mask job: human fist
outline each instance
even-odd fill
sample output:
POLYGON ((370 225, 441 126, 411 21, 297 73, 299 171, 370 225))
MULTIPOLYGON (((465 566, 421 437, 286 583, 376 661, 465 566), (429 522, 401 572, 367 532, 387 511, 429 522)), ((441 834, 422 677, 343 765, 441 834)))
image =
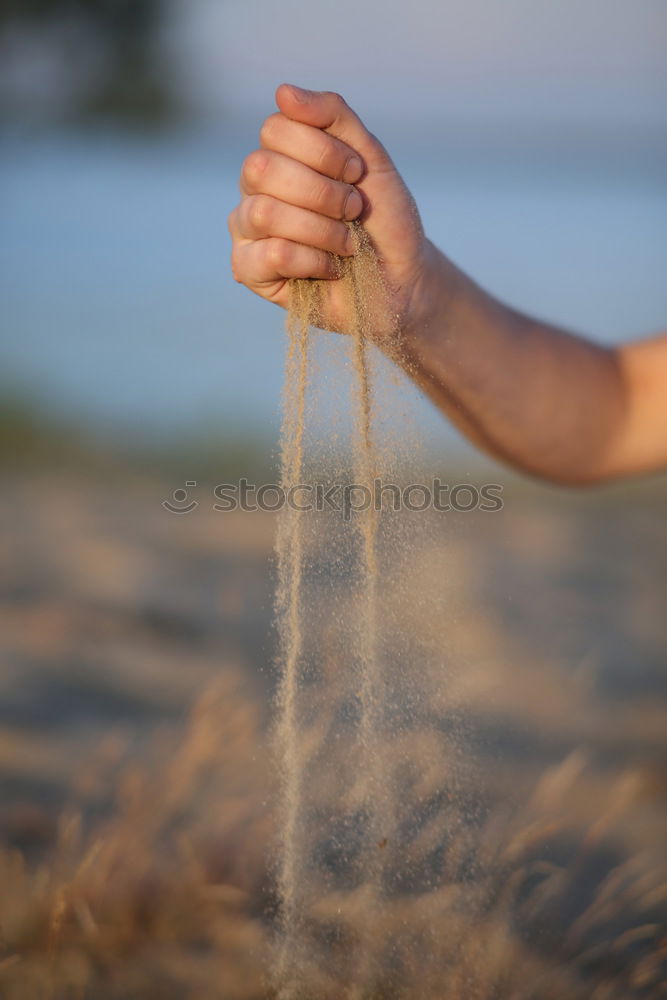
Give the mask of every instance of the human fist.
POLYGON ((228 218, 232 244, 232 268, 235 279, 266 299, 287 308, 289 278, 325 278, 322 305, 322 326, 345 333, 346 319, 344 297, 339 286, 339 258, 355 254, 356 241, 347 221, 360 220, 377 251, 391 300, 391 311, 400 328, 415 321, 430 245, 425 238, 415 203, 384 148, 337 93, 314 92, 283 84, 275 92, 279 112, 267 117, 260 131, 260 147, 244 160, 240 181, 242 199, 228 218))

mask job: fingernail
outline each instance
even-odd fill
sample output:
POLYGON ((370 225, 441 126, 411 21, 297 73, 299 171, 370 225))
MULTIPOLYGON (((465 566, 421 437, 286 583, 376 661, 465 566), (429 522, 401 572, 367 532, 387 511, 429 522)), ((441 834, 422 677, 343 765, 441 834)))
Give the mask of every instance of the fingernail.
POLYGON ((358 217, 363 207, 363 202, 361 196, 357 190, 353 188, 346 199, 344 210, 344 219, 350 221, 358 217))
POLYGON ((358 156, 354 155, 347 160, 344 170, 342 180, 347 183, 353 183, 360 179, 363 169, 363 165, 361 160, 358 156))

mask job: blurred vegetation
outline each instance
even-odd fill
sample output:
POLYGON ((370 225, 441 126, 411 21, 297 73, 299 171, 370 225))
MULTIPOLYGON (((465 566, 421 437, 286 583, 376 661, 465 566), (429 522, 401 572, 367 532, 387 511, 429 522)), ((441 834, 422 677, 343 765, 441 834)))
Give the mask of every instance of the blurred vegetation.
MULTIPOLYGON (((378 755, 394 781, 402 815, 381 847, 391 876, 381 910, 370 924, 359 886, 358 752, 348 691, 345 623, 356 598, 349 572, 333 573, 323 587, 324 552, 340 565, 347 556, 331 521, 312 566, 319 569, 307 642, 313 658, 303 703, 312 805, 302 854, 306 871, 321 873, 308 886, 303 950, 309 1000, 348 998, 368 925, 380 975, 372 1000, 664 1000, 667 977, 666 695, 660 597, 664 565, 664 507, 628 517, 628 505, 572 511, 512 499, 501 522, 481 514, 465 532, 448 520, 422 540, 410 517, 405 522, 406 552, 395 551, 381 590, 389 633, 385 672, 393 706, 378 755)), ((0 984, 1 1000, 277 1000, 265 983, 275 954, 276 757, 270 733, 276 678, 269 565, 275 519, 260 512, 219 513, 203 502, 194 517, 175 518, 160 509, 163 492, 122 480, 110 489, 64 476, 7 476, 0 520, 0 984)), ((24 442, 40 440, 39 428, 26 417, 24 442)))
MULTIPOLYGON (((8 39, 10 29, 18 27, 25 31, 53 29, 54 44, 59 44, 57 29, 63 25, 76 26, 79 30, 78 38, 88 38, 93 48, 103 53, 92 79, 81 73, 74 96, 68 107, 68 115, 78 119, 107 119, 142 125, 159 124, 172 119, 178 112, 178 100, 160 64, 157 40, 164 12, 164 0, 4 0, 0 10, 0 44, 8 39)), ((76 61, 76 53, 72 52, 69 57, 76 61)))
POLYGON ((43 472, 55 469, 72 474, 119 477, 135 475, 179 480, 193 478, 202 483, 217 483, 222 480, 236 480, 243 476, 256 478, 270 476, 274 461, 271 454, 271 442, 251 431, 229 433, 224 427, 204 426, 171 438, 130 435, 117 430, 107 432, 77 423, 71 418, 64 418, 33 402, 25 395, 0 390, 0 462, 6 470, 43 472))
POLYGON ((0 459, 5 467, 35 463, 56 456, 61 459, 67 455, 78 459, 86 448, 85 443, 73 428, 56 425, 48 420, 46 416, 19 396, 4 392, 0 397, 0 459))

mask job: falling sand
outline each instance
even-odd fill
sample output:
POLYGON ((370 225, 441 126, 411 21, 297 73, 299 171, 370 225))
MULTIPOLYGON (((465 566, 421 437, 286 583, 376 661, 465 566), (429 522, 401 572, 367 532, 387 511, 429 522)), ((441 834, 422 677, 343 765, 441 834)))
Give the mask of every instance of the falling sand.
MULTIPOLYGON (((299 895, 299 829, 302 775, 299 747, 298 695, 303 641, 301 603, 303 568, 302 513, 286 506, 279 521, 277 541, 278 584, 276 604, 280 635, 282 679, 279 695, 279 737, 283 783, 281 857, 279 884, 282 907, 283 941, 277 977, 287 996, 293 991, 291 983, 294 973, 295 943, 298 939, 301 902, 299 895)), ((289 339, 286 363, 281 442, 281 485, 285 490, 303 481, 304 420, 308 365, 308 340, 313 294, 305 281, 293 282, 290 291, 290 307, 287 326, 289 339)))
MULTIPOLYGON (((304 665, 304 572, 303 513, 288 506, 281 513, 277 542, 278 584, 277 602, 281 664, 278 731, 282 783, 280 864, 278 878, 282 912, 282 928, 277 975, 278 989, 283 1000, 302 995, 300 961, 304 908, 303 877, 304 771, 307 763, 303 752, 299 701, 304 665)), ((360 772, 363 776, 362 803, 364 839, 361 866, 366 934, 370 935, 374 911, 382 891, 382 850, 390 835, 392 806, 388 783, 384 779, 379 742, 382 699, 382 671, 378 646, 378 608, 377 513, 372 502, 359 512, 349 530, 354 531, 357 560, 354 641, 348 655, 359 702, 358 736, 360 772)), ((338 291, 342 292, 352 352, 355 403, 352 428, 353 484, 372 490, 377 463, 373 437, 372 377, 369 347, 377 317, 385 310, 382 326, 390 314, 379 262, 365 230, 359 224, 351 226, 358 242, 355 256, 339 260, 338 291)), ((296 279, 290 282, 290 299, 287 323, 288 339, 281 442, 281 484, 285 492, 304 481, 304 440, 310 328, 320 326, 324 282, 296 279)), ((357 942, 358 963, 350 996, 361 995, 374 975, 371 940, 357 942)))

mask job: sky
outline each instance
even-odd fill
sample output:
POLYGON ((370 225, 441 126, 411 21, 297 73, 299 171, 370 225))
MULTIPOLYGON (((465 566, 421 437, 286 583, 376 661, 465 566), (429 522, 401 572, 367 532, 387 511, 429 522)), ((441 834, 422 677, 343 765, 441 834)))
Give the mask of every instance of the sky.
POLYGON ((171 0, 172 51, 193 104, 214 116, 255 114, 271 104, 274 87, 284 79, 314 87, 340 91, 368 115, 381 120, 397 116, 426 124, 450 117, 499 121, 528 119, 536 123, 579 122, 658 129, 667 125, 667 8, 665 0, 443 0, 337 0, 337 4, 293 0, 171 0))

